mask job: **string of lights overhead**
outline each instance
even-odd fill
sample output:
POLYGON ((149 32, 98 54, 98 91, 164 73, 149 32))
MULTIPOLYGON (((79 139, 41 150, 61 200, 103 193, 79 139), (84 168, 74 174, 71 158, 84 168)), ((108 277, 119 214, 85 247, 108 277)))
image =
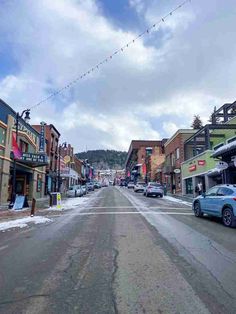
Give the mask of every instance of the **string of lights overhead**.
POLYGON ((167 18, 171 16, 178 10, 184 6, 188 3, 192 1, 190 0, 186 0, 180 4, 167 14, 161 18, 160 19, 160 20, 149 27, 148 28, 133 39, 120 48, 109 55, 104 59, 88 70, 69 82, 64 86, 56 91, 52 93, 47 97, 38 102, 28 109, 30 110, 35 108, 46 102, 50 99, 53 98, 58 95, 63 93, 65 90, 70 88, 81 80, 82 80, 93 72, 98 69, 105 64, 106 64, 112 60, 117 54, 122 53, 138 40, 142 37, 148 34, 149 34, 156 29, 162 23, 164 23, 167 18))

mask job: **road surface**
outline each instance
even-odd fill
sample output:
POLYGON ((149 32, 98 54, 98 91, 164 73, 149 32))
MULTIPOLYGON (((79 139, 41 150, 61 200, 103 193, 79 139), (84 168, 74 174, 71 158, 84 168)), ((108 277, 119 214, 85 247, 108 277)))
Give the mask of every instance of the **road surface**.
POLYGON ((165 199, 147 198, 125 188, 109 187, 102 189, 91 196, 87 204, 64 212, 51 214, 52 222, 41 225, 33 225, 28 228, 11 230, 4 233, 0 232, 0 313, 25 313, 29 314, 38 313, 110 313, 236 313, 236 229, 226 229, 218 220, 208 218, 200 219, 193 217, 190 206, 165 199))

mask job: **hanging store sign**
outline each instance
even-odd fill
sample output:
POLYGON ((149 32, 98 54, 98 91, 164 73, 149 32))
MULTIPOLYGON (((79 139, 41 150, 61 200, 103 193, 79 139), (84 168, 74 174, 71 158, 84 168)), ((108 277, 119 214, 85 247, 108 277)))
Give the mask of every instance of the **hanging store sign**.
POLYGON ((46 123, 44 122, 39 123, 41 124, 40 140, 39 143, 39 152, 45 152, 45 127, 46 123))
POLYGON ((64 162, 67 163, 69 163, 71 159, 69 155, 66 155, 64 158, 64 162))
POLYGON ((228 163, 223 161, 219 161, 216 165, 216 168, 220 170, 226 170, 228 167, 228 163))
POLYGON ((177 168, 172 171, 176 174, 178 174, 182 171, 181 170, 177 168))

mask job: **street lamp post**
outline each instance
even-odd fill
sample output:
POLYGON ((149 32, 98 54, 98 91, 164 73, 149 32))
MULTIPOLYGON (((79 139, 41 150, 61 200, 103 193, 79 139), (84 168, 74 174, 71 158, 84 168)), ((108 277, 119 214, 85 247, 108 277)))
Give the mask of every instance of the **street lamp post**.
MULTIPOLYGON (((13 208, 16 196, 16 159, 14 155, 13 157, 13 174, 12 185, 11 200, 9 205, 9 209, 13 208)), ((18 144, 18 136, 19 122, 19 118, 22 118, 24 114, 26 114, 25 115, 24 119, 26 123, 29 123, 30 117, 30 109, 26 109, 25 111, 24 109, 20 115, 18 111, 16 114, 16 120, 15 124, 16 130, 16 144, 18 144)))
POLYGON ((58 192, 60 192, 61 182, 61 177, 60 179, 61 172, 60 174, 61 159, 61 148, 65 148, 67 147, 67 143, 65 142, 63 142, 63 143, 59 145, 59 156, 58 171, 58 192))

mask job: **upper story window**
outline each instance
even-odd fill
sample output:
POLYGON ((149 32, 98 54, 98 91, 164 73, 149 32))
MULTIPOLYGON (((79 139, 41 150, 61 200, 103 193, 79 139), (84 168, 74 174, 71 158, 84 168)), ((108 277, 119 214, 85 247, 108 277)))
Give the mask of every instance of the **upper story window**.
POLYGON ((221 143, 215 146, 214 147, 213 149, 216 150, 224 145, 224 143, 221 143))
POLYGON ((230 142, 236 141, 236 137, 234 137, 229 139, 228 138, 227 143, 232 143, 230 142))
POLYGON ((26 142, 20 139, 20 149, 21 151, 26 153, 27 152, 29 151, 29 144, 26 142))
POLYGON ((177 161, 180 157, 180 149, 178 148, 176 148, 175 153, 175 157, 177 161))

